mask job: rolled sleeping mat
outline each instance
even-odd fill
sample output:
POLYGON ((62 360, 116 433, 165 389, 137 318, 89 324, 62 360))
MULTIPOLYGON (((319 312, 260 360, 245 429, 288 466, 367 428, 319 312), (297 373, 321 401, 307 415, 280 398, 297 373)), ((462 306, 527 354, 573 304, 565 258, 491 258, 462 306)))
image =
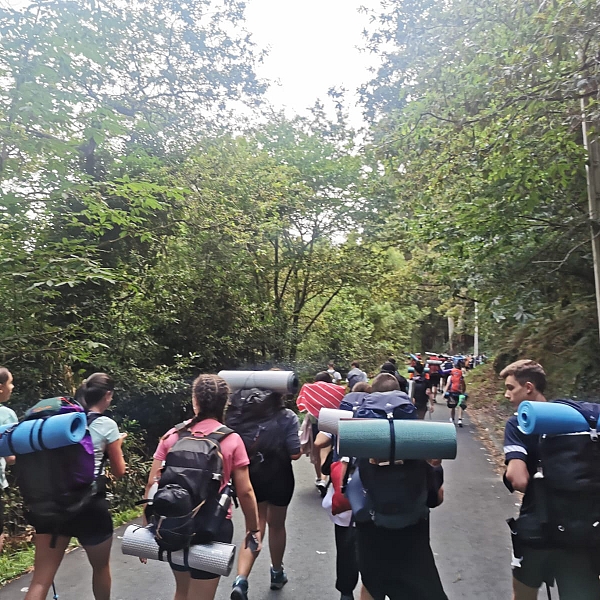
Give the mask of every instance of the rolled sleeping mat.
POLYGON ((330 433, 337 436, 338 434, 338 428, 340 420, 345 419, 353 419, 353 412, 345 410, 341 410, 325 408, 321 408, 319 413, 318 422, 318 427, 319 431, 330 433))
POLYGON ((565 404, 546 402, 537 402, 525 401, 520 404, 518 410, 518 422, 519 428, 523 433, 539 435, 544 434, 563 434, 583 432, 590 430, 590 425, 582 414, 574 408, 565 404))
MULTIPOLYGON (((234 563, 236 549, 235 545, 214 542, 209 544, 201 544, 190 546, 188 553, 188 565, 192 568, 223 576, 229 576, 234 563)), ((129 525, 123 535, 121 549, 123 554, 154 560, 168 560, 166 552, 162 552, 155 540, 154 535, 150 529, 133 525, 129 525)), ((185 566, 184 551, 171 552, 171 560, 175 565, 185 566)))
POLYGON ((441 365, 443 364, 441 360, 438 360, 430 359, 426 361, 426 364, 431 365, 441 365))
POLYGON ((244 371, 222 370, 217 374, 227 382, 230 388, 234 390, 241 389, 259 388, 273 391, 282 394, 294 394, 298 392, 299 386, 299 382, 296 374, 292 371, 244 371))
POLYGON ((10 456, 14 454, 25 454, 46 449, 54 449, 78 443, 83 439, 87 428, 87 420, 84 413, 77 412, 52 416, 45 419, 35 419, 23 421, 16 425, 8 425, 0 426, 0 456, 10 456))
MULTIPOLYGON (((393 420, 393 424, 395 435, 395 460, 410 459, 456 459, 457 449, 456 427, 451 423, 428 422, 417 420, 393 420)), ((388 460, 390 456, 391 442, 390 422, 386 419, 353 419, 351 420, 340 420, 338 428, 338 451, 340 455, 383 460, 388 460)))

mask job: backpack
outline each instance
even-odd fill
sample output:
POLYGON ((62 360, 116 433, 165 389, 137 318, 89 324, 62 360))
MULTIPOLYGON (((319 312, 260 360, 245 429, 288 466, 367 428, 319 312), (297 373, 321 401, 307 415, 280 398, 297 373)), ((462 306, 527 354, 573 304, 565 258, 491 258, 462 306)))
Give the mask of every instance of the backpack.
MULTIPOLYGON (((93 442, 88 429, 82 440, 78 443, 54 449, 44 449, 16 456, 15 467, 16 482, 22 496, 28 521, 33 525, 43 522, 52 522, 56 527, 56 531, 60 531, 60 526, 82 511, 92 499, 103 491, 96 477, 93 442)), ((83 407, 70 397, 58 397, 41 401, 26 412, 23 421, 38 419, 44 420, 55 415, 76 412, 85 412, 83 407)), ((87 423, 88 427, 100 414, 92 413, 87 415, 87 423)))
POLYGON ((281 450, 285 447, 285 429, 284 422, 287 416, 287 410, 273 404, 271 400, 272 392, 253 388, 248 390, 238 390, 232 396, 227 409, 225 424, 242 438, 247 451, 250 462, 249 468, 251 476, 255 477, 267 474, 277 474, 277 467, 280 462, 287 461, 289 457, 286 452, 281 450))
POLYGON ((214 540, 227 514, 231 501, 231 490, 228 485, 220 492, 223 479, 223 459, 220 442, 234 431, 226 427, 220 427, 209 435, 196 434, 189 430, 186 423, 181 423, 174 428, 178 439, 167 454, 156 492, 146 509, 146 516, 157 543, 162 550, 173 551, 187 549, 192 543, 207 543, 214 540))
POLYGON ((466 389, 466 387, 462 370, 457 368, 453 368, 450 373, 451 383, 449 390, 450 393, 463 393, 466 389))
POLYGON ((420 375, 413 378, 413 383, 412 394, 415 404, 426 405, 429 399, 427 392, 428 387, 430 387, 427 379, 423 376, 420 375))
POLYGON ((367 392, 350 392, 345 395, 341 403, 340 402, 339 410, 344 410, 354 412, 362 403, 362 401, 367 394, 367 392))
MULTIPOLYGON (((370 459, 361 459, 357 461, 358 467, 348 482, 347 497, 351 501, 354 518, 357 522, 371 521, 377 526, 392 529, 399 529, 415 524, 428 515, 428 463, 423 460, 409 460, 383 463, 379 464, 370 459)), ((355 413, 355 418, 417 419, 416 408, 405 393, 398 391, 369 393, 355 413)))
POLYGON ((590 426, 590 431, 561 435, 543 435, 540 439, 540 455, 543 477, 536 491, 535 508, 545 531, 546 539, 552 546, 600 550, 600 440, 598 436, 598 423, 600 416, 600 405, 594 403, 565 400, 557 400, 556 402, 569 405, 579 411, 586 419, 590 426))

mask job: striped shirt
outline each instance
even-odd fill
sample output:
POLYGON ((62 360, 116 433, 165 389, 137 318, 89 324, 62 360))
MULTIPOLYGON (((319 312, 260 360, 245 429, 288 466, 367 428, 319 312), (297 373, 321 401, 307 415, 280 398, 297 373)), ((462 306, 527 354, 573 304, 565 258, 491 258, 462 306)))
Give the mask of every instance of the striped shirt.
POLYGON ((296 403, 299 410, 301 411, 305 410, 314 417, 318 419, 320 408, 338 409, 341 402, 345 394, 345 387, 326 382, 319 381, 319 382, 304 384, 299 393, 296 403))

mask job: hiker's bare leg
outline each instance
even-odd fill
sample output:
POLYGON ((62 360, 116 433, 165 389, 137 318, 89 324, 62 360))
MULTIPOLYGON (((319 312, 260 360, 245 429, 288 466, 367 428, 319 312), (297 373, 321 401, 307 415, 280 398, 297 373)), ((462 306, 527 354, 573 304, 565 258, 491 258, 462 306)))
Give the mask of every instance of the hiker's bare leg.
POLYGON ((184 572, 172 571, 176 582, 176 588, 175 593, 174 600, 187 600, 188 596, 191 577, 189 572, 184 572))
POLYGON ((271 563, 275 571, 280 571, 282 567, 283 557, 285 552, 286 542, 286 534, 285 523, 287 511, 287 507, 281 507, 268 505, 268 511, 267 520, 269 531, 269 547, 271 559, 271 563))
POLYGON ((112 536, 107 540, 99 544, 92 546, 83 546, 93 570, 92 581, 92 587, 95 600, 110 600, 111 588, 111 574, 109 561, 112 543, 112 536))
POLYGON ((513 578, 513 600, 537 600, 538 594, 538 589, 527 586, 517 580, 518 579, 513 578))
MULTIPOLYGON (((246 548, 243 541, 239 551, 238 570, 237 572, 238 576, 242 576, 248 578, 254 563, 258 555, 248 548, 246 548)), ((259 521, 259 525, 261 533, 261 538, 264 542, 267 523, 268 510, 269 506, 267 502, 258 502, 259 521)), ((269 531, 269 536, 271 535, 269 531)))
POLYGON ((360 600, 373 600, 372 596, 371 596, 366 588, 363 583, 363 585, 361 585, 360 600))
POLYGON ((6 534, 2 533, 1 535, 0 533, 0 553, 2 552, 3 548, 5 542, 6 534))
POLYGON ((69 537, 61 536, 56 536, 56 541, 55 548, 51 548, 51 541, 53 536, 49 534, 36 534, 34 539, 35 547, 34 572, 30 585, 24 600, 46 600, 47 594, 62 560, 70 539, 69 537))
POLYGON ((213 600, 216 594, 216 591, 221 577, 208 580, 200 580, 190 579, 188 596, 187 600, 213 600))

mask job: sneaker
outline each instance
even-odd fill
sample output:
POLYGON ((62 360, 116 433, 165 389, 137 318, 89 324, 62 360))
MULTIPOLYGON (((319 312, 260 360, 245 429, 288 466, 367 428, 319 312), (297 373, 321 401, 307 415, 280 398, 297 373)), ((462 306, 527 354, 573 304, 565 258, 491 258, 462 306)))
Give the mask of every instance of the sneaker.
POLYGON ((455 422, 451 417, 449 420, 450 423, 455 424, 455 422))
POLYGON ((246 577, 241 576, 237 576, 234 581, 230 597, 231 600, 248 600, 248 581, 246 577))
POLYGON ((271 565, 270 572, 271 579, 270 590, 278 590, 282 589, 284 585, 289 581, 282 566, 281 571, 275 571, 271 565))
POLYGON ((458 422, 458 427, 462 428, 463 426, 462 419, 459 419, 458 422))
POLYGON ((327 484, 326 480, 318 480, 317 484, 316 482, 316 487, 320 494, 322 498, 324 498, 327 492, 327 484))

